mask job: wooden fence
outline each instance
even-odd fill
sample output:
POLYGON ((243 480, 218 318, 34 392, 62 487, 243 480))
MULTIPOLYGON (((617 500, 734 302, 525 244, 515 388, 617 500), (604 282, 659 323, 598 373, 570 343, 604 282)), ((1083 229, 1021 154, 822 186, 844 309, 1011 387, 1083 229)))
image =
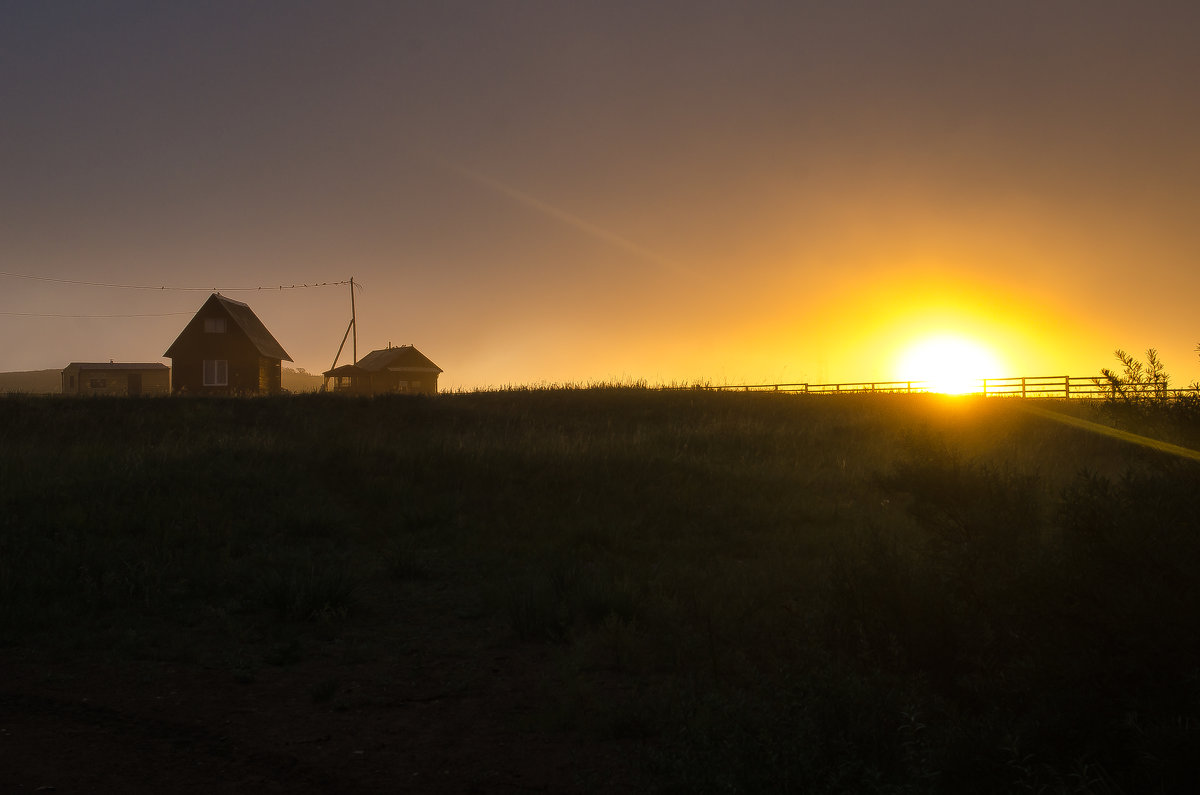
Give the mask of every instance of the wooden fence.
MULTIPOLYGON (((1094 377, 1063 376, 1045 376, 977 379, 971 388, 960 394, 992 397, 1055 398, 1062 399, 1115 397, 1119 394, 1115 387, 1094 377)), ((939 391, 934 383, 926 381, 880 381, 824 384, 799 383, 738 385, 708 385, 672 388, 694 388, 727 391, 767 391, 808 394, 913 393, 935 393, 939 391)), ((1195 389, 1168 389, 1166 382, 1146 386, 1136 394, 1149 397, 1167 397, 1196 393, 1195 389)))

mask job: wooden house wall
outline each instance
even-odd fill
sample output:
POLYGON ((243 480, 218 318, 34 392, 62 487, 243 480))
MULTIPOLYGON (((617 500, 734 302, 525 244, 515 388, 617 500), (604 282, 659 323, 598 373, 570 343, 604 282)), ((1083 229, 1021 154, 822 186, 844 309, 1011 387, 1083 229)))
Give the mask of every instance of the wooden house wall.
POLYGON ((339 376, 332 376, 327 378, 326 384, 327 388, 335 392, 347 394, 366 394, 367 390, 367 377, 339 376))
POLYGON ((141 394, 148 396, 164 396, 170 394, 170 377, 171 371, 166 368, 159 370, 142 371, 142 375, 141 394))
POLYGON ((259 356, 258 390, 260 394, 279 394, 282 390, 282 369, 281 360, 272 359, 259 356))
POLYGON ((140 395, 151 396, 161 396, 170 394, 170 369, 136 370, 121 369, 117 370, 109 369, 97 370, 68 368, 63 371, 63 394, 69 394, 91 396, 124 396, 129 394, 129 375, 141 375, 140 395), (103 385, 92 386, 93 381, 98 382, 103 385), (75 385, 70 384, 73 376, 75 385))
POLYGON ((211 339, 187 339, 173 359, 173 391, 191 394, 255 394, 260 392, 262 362, 272 360, 264 360, 253 345, 244 335, 232 332, 219 335, 211 334, 205 335, 211 339), (204 386, 204 364, 206 360, 227 360, 227 386, 204 386))
POLYGON ((281 391, 281 361, 261 356, 257 348, 231 318, 219 311, 196 316, 185 329, 175 347, 173 388, 176 393, 204 395, 245 394, 276 394, 281 391), (204 386, 204 360, 227 360, 227 386, 204 386), (221 333, 204 332, 205 317, 226 317, 226 331, 221 333))
POLYGON ((437 373, 411 373, 382 371, 359 375, 332 377, 331 387, 333 391, 345 394, 358 395, 411 394, 437 394, 437 373))
POLYGON ((407 372, 400 372, 389 372, 390 381, 389 385, 392 390, 403 392, 421 394, 436 394, 437 373, 407 372))
POLYGON ((436 389, 437 373, 380 371, 371 374, 370 379, 369 394, 399 393, 404 394, 436 394, 436 389))

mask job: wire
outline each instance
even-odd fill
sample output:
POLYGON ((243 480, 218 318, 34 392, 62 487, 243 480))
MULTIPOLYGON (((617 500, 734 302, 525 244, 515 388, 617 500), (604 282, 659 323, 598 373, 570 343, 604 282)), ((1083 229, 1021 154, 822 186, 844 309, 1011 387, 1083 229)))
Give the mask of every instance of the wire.
POLYGON ((192 312, 180 312, 145 314, 112 314, 102 315, 80 314, 60 314, 16 312, 0 311, 0 316, 42 317, 53 318, 133 318, 177 316, 195 314, 192 312))
MULTIPOLYGON (((0 271, 0 276, 14 278, 58 283, 117 289, 169 291, 240 292, 270 290, 298 289, 337 286, 350 284, 353 280, 345 280, 329 282, 268 286, 244 287, 230 287, 224 288, 138 285, 105 283, 22 274, 0 271)), ((354 281, 355 286, 361 287, 360 282, 354 281)))

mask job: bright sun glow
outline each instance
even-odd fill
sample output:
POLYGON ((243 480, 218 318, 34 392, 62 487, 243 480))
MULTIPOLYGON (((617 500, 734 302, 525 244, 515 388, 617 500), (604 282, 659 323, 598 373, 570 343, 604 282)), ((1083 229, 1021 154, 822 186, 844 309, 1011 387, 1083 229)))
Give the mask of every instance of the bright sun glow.
POLYGON ((985 347, 969 339, 953 336, 941 336, 922 340, 904 351, 897 367, 903 379, 923 382, 930 391, 948 394, 964 394, 980 390, 982 379, 1004 377, 997 357, 985 347))

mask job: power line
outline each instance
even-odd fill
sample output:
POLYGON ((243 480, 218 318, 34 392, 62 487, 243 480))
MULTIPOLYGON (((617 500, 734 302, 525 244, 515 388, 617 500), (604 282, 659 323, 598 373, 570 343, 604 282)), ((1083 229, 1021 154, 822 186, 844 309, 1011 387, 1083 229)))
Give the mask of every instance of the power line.
MULTIPOLYGON (((199 287, 140 285, 106 283, 22 274, 0 271, 0 276, 14 278, 38 281, 116 289, 168 291, 238 292, 312 288, 336 286, 350 284, 351 280, 314 283, 286 284, 272 286, 232 287, 219 288, 213 287, 199 287)), ((355 286, 360 286, 359 282, 354 282, 355 286)))
POLYGON ((194 312, 182 312, 139 314, 107 314, 103 315, 85 314, 30 313, 26 312, 16 312, 0 311, 0 316, 42 317, 51 318, 92 318, 96 319, 162 317, 186 315, 192 315, 194 312))

